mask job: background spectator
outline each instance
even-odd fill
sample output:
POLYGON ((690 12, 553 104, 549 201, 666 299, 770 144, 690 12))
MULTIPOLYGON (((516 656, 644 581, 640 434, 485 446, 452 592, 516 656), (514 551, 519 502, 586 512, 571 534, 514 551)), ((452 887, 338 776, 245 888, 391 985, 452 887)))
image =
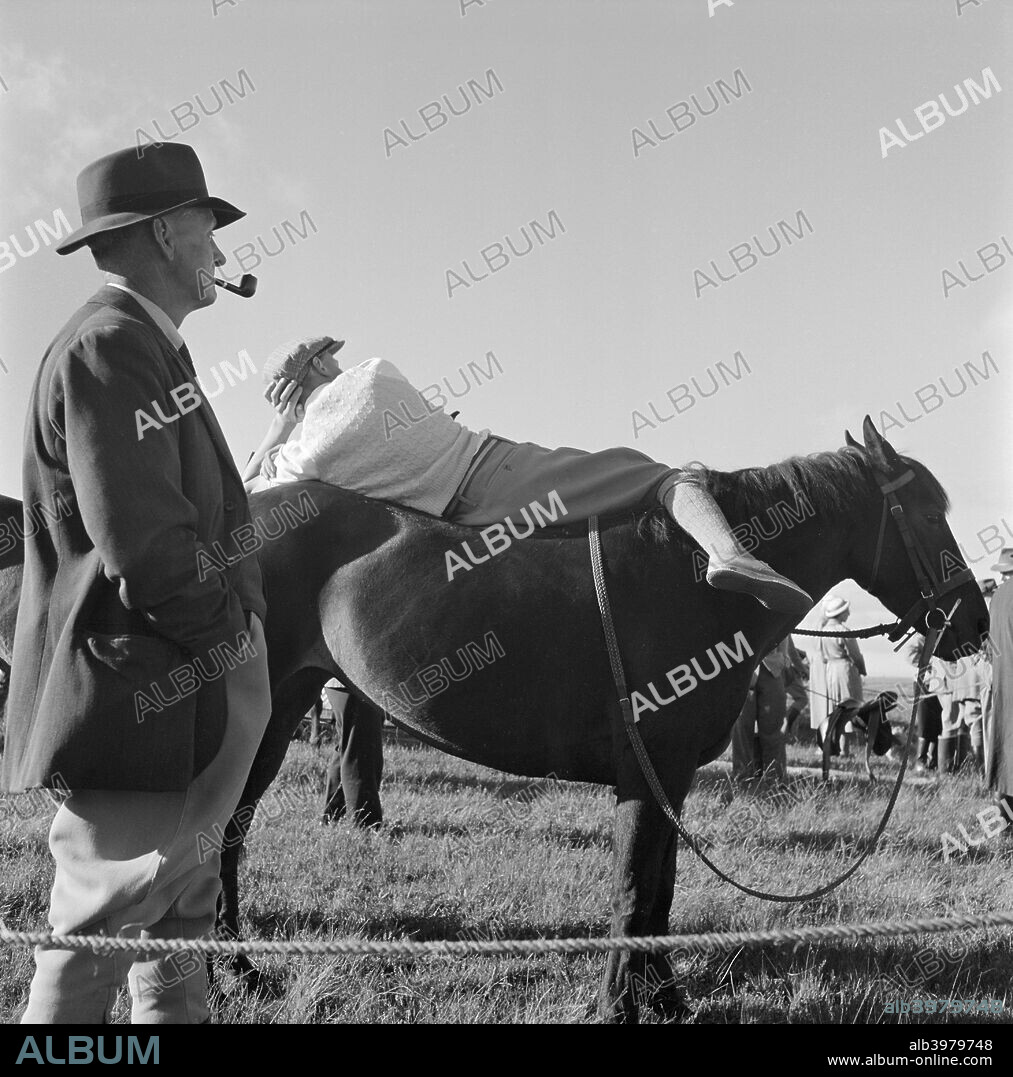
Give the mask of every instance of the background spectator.
POLYGON ((786 773, 786 756, 784 726, 786 699, 784 672, 789 664, 788 653, 789 640, 785 639, 765 656, 754 674, 746 702, 732 731, 733 780, 743 782, 769 777, 777 781, 783 780, 786 773))
POLYGON ((982 700, 986 677, 983 657, 977 653, 946 664, 946 684, 949 690, 950 704, 942 713, 942 731, 939 741, 938 765, 940 773, 948 773, 960 769, 969 749, 976 771, 984 772, 982 700))
POLYGON ((921 694, 919 699, 916 722, 918 742, 914 774, 924 774, 937 768, 938 741, 942 731, 942 709, 937 690, 943 685, 943 678, 935 661, 923 672, 918 671, 924 639, 922 635, 915 635, 907 645, 905 653, 915 670, 915 690, 920 685, 921 694))
MULTIPOLYGON (((986 641, 981 650, 982 666, 981 670, 982 680, 982 699, 983 764, 986 776, 989 770, 989 730, 992 714, 993 652, 989 641, 986 641)), ((977 581, 987 605, 991 606, 991 601, 998 587, 992 578, 977 581)))
MULTIPOLYGON (((849 699, 861 703, 863 698, 862 678, 866 675, 864 660, 857 642, 853 639, 841 637, 818 637, 817 648, 810 669, 811 726, 819 731, 820 743, 826 734, 828 716, 838 704, 849 699)), ((846 623, 850 613, 850 603, 842 597, 830 594, 823 604, 823 619, 820 627, 822 631, 846 630, 846 623)), ((841 736, 843 754, 848 755, 847 735, 853 731, 849 722, 841 736)))
POLYGON ((350 813, 354 825, 363 828, 378 827, 382 822, 382 809, 379 790, 383 771, 382 713, 351 696, 345 688, 329 684, 325 689, 334 713, 336 742, 327 771, 321 823, 328 824, 350 813))
POLYGON ((1007 577, 995 592, 990 609, 990 647, 992 674, 991 698, 984 730, 985 739, 986 779, 991 789, 996 792, 1006 814, 1013 820, 1013 582, 1007 577))
POLYGON ((1001 583, 1013 575, 1013 547, 1008 548, 1004 548, 997 563, 991 566, 991 572, 1001 575, 1001 583))
MULTIPOLYGON (((785 667, 784 676, 788 705, 785 722, 786 741, 803 740, 803 734, 810 734, 809 696, 807 692, 807 685, 809 674, 809 663, 805 653, 798 650, 791 636, 787 640, 787 655, 788 661, 785 667)), ((812 740, 810 735, 805 739, 812 740)))
POLYGON ((7 671, 0 664, 0 752, 3 752, 5 723, 4 717, 5 713, 5 704, 8 690, 9 682, 7 671))

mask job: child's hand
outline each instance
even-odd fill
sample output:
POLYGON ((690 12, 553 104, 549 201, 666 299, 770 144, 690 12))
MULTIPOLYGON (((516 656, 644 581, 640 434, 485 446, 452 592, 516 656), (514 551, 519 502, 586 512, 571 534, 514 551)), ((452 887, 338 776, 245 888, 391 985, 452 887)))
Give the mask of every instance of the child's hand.
POLYGON ((301 403, 302 389, 298 383, 290 379, 279 376, 273 379, 265 391, 265 397, 275 411, 278 418, 287 426, 294 426, 302 421, 305 411, 305 406, 301 403))
POLYGON ((264 456, 261 466, 260 473, 266 480, 273 480, 276 476, 277 472, 276 467, 276 458, 282 446, 276 446, 264 456))

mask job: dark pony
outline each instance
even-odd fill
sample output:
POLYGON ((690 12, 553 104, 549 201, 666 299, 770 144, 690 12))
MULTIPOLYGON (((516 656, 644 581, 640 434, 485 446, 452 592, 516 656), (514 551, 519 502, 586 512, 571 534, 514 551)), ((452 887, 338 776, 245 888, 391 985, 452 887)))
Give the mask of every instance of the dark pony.
MULTIPOLYGON (((274 535, 279 511, 294 522, 259 550, 268 602, 266 626, 274 711, 224 843, 222 926, 239 931, 238 854, 255 805, 277 773, 294 729, 329 677, 336 676, 366 705, 384 710, 393 721, 446 752, 515 774, 606 783, 616 788, 611 934, 667 934, 674 889, 676 842, 674 830, 654 801, 629 745, 618 708, 590 571, 586 521, 544 529, 448 581, 445 553, 481 541, 480 532, 319 483, 301 483, 268 490, 251 498, 252 513, 274 535)), ((656 509, 601 521, 603 554, 621 655, 644 741, 670 802, 680 811, 696 769, 724 751, 758 661, 795 626, 747 597, 713 590, 703 580, 699 550, 656 509)), ((901 617, 919 597, 917 582, 902 541, 892 525, 885 535, 877 578, 871 578, 883 501, 877 482, 913 469, 915 478, 899 491, 914 532, 931 558, 964 564, 945 520, 946 494, 925 467, 898 455, 865 418, 865 445, 731 473, 709 472, 706 481, 745 545, 817 597, 845 578, 853 578, 901 617)), ((599 1001, 602 1019, 633 1021, 644 1003, 668 1014, 679 1012, 681 1001, 665 956, 613 953, 607 959, 599 1001), (650 996, 632 990, 635 982, 658 985, 650 996)), ((954 593, 963 600, 938 649, 945 659, 987 630, 986 607, 974 582, 954 593)))

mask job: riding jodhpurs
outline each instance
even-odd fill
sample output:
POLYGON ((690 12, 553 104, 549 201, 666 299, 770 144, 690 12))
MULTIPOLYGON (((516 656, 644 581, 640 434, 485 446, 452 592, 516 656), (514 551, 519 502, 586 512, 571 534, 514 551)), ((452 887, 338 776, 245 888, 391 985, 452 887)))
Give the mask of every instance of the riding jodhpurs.
POLYGON ((532 443, 517 443, 493 436, 483 445, 443 514, 445 519, 471 526, 495 523, 508 518, 520 522, 522 511, 537 503, 549 512, 534 515, 541 520, 553 514, 555 523, 577 522, 593 515, 607 515, 660 502, 666 492, 679 482, 700 482, 691 470, 677 469, 657 462, 636 450, 620 447, 594 452, 565 447, 550 450, 532 443), (549 501, 554 492, 557 502, 549 501))

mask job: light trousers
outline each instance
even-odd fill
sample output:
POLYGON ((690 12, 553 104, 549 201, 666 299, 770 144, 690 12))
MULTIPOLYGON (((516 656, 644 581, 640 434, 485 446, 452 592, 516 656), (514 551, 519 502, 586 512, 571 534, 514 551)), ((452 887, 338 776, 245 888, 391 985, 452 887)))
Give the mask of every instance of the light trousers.
MULTIPOLYGON (((237 804, 271 712, 266 646, 260 618, 251 616, 252 657, 225 673, 228 712, 224 740, 215 758, 184 792, 162 793, 93 790, 74 792, 59 807, 51 826, 49 844, 56 868, 48 918, 54 933, 123 935, 142 938, 199 938, 213 932, 219 888, 220 849, 225 827, 237 804)), ((203 955, 193 950, 164 956, 49 949, 36 948, 36 970, 22 1024, 107 1023, 119 988, 127 980, 132 1000, 132 1024, 201 1023, 208 1018, 206 965, 203 955)))

